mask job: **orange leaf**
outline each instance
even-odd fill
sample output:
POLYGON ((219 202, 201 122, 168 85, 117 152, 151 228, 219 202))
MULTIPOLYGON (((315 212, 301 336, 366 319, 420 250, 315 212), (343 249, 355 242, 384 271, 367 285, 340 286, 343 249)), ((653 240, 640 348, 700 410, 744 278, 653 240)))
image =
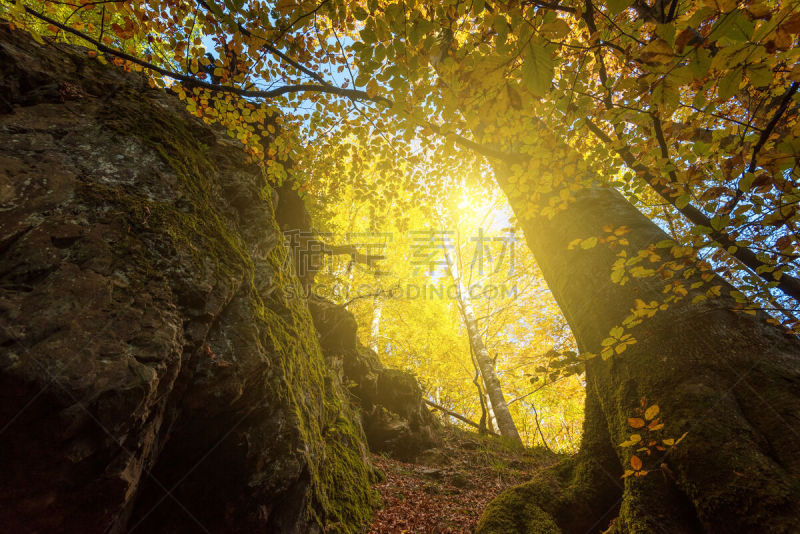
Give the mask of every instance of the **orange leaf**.
POLYGON ((631 427, 634 428, 641 428, 645 425, 645 421, 643 419, 639 418, 628 418, 628 422, 631 427))
POLYGON ((638 456, 634 455, 630 458, 630 463, 634 470, 639 471, 642 467, 642 461, 638 456))

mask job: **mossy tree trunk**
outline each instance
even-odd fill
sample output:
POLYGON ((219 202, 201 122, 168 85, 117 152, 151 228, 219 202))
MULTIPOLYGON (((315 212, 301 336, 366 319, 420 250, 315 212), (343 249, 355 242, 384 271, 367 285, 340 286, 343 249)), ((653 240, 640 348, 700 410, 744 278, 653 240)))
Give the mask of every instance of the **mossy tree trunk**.
MULTIPOLYGON (((668 237, 614 190, 593 187, 575 193, 576 200, 553 217, 520 218, 528 242, 559 305, 568 320, 582 353, 600 354, 612 328, 620 326, 639 300, 664 302, 667 282, 678 280, 689 294, 626 330, 637 342, 606 360, 598 356, 586 362, 586 416, 581 452, 529 483, 505 493, 487 508, 478 531, 573 532, 599 531, 612 523, 613 532, 795 532, 800 512, 800 343, 767 323, 763 314, 750 315, 736 310, 736 301, 727 295, 734 288, 715 275, 703 281, 698 272, 687 274, 698 263, 691 257, 671 281, 658 276, 632 277, 623 285, 611 281, 611 271, 621 249, 601 242, 592 248, 568 247, 573 240, 607 236, 607 228, 627 227, 628 258, 668 237), (635 432, 647 437, 647 429, 632 430, 627 418, 636 417, 643 396, 649 404, 659 404, 664 429, 655 434, 662 438, 687 437, 666 452, 655 450, 651 455, 618 445, 635 432), (620 478, 635 452, 643 458, 648 475, 620 478), (693 303, 695 298, 717 285, 722 296, 693 303), (523 498, 530 513, 513 512, 514 501, 523 498), (694 282, 704 282, 699 288, 689 288, 694 282)), ((517 213, 522 214, 522 198, 498 175, 517 213)), ((669 261, 669 249, 657 249, 669 261)), ((655 270, 660 262, 646 263, 655 270)))

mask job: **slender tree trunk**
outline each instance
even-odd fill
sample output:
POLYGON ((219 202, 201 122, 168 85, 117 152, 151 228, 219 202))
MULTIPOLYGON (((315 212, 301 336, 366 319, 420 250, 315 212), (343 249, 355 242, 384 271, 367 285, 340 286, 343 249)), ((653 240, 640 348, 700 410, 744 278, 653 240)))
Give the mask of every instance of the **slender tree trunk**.
MULTIPOLYGON (((479 430, 482 434, 487 432, 487 422, 488 416, 487 403, 480 380, 481 380, 480 371, 479 367, 475 359, 474 352, 470 346, 471 360, 474 369, 473 384, 475 385, 477 392, 481 410, 481 415, 479 425, 479 430)), ((495 428, 488 427, 494 432, 495 428)))
MULTIPOLYGON (((737 310, 736 302, 727 295, 734 288, 717 276, 704 282, 697 272, 685 271, 666 281, 659 276, 631 277, 623 286, 612 282, 610 274, 621 250, 602 243, 587 249, 568 246, 573 240, 608 235, 604 228, 628 227, 627 259, 668 237, 613 189, 589 188, 574 192, 575 200, 553 217, 524 218, 525 199, 498 172, 498 180, 505 189, 548 284, 571 327, 582 353, 600 354, 612 328, 620 326, 638 301, 663 303, 668 282, 681 282, 689 294, 624 332, 638 341, 605 361, 599 356, 586 361, 586 416, 580 453, 525 485, 511 490, 489 505, 478 527, 478 532, 595 532, 607 527, 615 515, 611 532, 712 532, 717 533, 796 532, 800 508, 800 342, 767 323, 763 314, 749 315, 737 310), (629 423, 642 399, 660 406, 663 438, 687 437, 667 452, 656 451, 650 457, 641 452, 648 474, 620 479, 623 469, 631 469, 633 449, 618 446, 636 432, 647 437, 647 429, 634 430, 629 423), (721 287, 721 297, 694 300, 715 285, 721 287), (524 514, 511 511, 521 499, 526 503, 524 514)), ((669 249, 657 249, 667 258, 669 249)))
POLYGON ((474 355, 480 369, 488 398, 490 402, 488 407, 490 413, 496 421, 497 427, 501 436, 521 444, 522 442, 504 397, 501 384, 496 374, 494 365, 484 344, 473 309, 472 302, 468 292, 462 288, 458 270, 446 248, 444 252, 450 275, 457 289, 457 297, 474 355))
MULTIPOLYGON (((378 341, 380 332, 380 323, 383 303, 379 296, 375 296, 373 300, 374 305, 373 308, 373 314, 371 323, 370 338, 370 347, 377 355, 379 345, 378 341)), ((438 403, 438 396, 437 401, 438 403)))
MULTIPOLYGON (((528 401, 529 404, 533 413, 537 431, 544 447, 549 450, 552 451, 543 434, 539 420, 538 411, 532 401, 528 401)), ((554 438, 557 442, 557 436, 554 436, 554 438)), ((524 405, 525 400, 522 404, 524 405)))
POLYGON ((487 392, 484 396, 484 401, 487 407, 488 425, 490 429, 494 432, 498 433, 499 429, 496 416, 492 407, 491 399, 487 392))

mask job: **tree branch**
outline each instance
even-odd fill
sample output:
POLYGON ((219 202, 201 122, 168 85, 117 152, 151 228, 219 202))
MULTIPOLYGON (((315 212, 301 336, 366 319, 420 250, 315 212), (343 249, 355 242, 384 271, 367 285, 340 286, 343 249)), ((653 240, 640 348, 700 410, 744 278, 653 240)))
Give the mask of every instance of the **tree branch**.
MULTIPOLYGON (((174 72, 121 51, 109 47, 92 37, 59 22, 26 6, 25 11, 32 16, 75 36, 95 46, 99 51, 135 64, 164 76, 181 82, 188 87, 198 87, 217 92, 228 93, 247 98, 263 98, 267 99, 290 93, 309 92, 326 93, 357 100, 364 100, 391 106, 394 101, 382 96, 371 96, 364 91, 337 87, 324 80, 319 84, 303 84, 284 86, 269 90, 248 90, 232 86, 227 86, 206 82, 195 77, 174 72)), ((438 135, 449 136, 458 144, 488 157, 509 162, 520 161, 521 155, 500 151, 480 144, 457 134, 443 134, 440 128, 433 123, 425 124, 438 135)), ((307 69, 295 61, 297 68, 307 69)), ((286 61, 292 61, 287 55, 286 61)))
POLYGON ((793 96, 797 92, 799 83, 794 81, 782 99, 778 108, 770 121, 762 132, 753 150, 753 154, 747 171, 751 173, 755 171, 757 155, 767 141, 780 119, 787 109, 793 96))
MULTIPOLYGON (((639 173, 652 188, 694 224, 712 228, 710 219, 698 209, 690 205, 681 208, 677 207, 670 188, 660 183, 647 167, 638 162, 627 146, 616 150, 627 166, 639 173)), ((763 264, 751 250, 737 246, 735 241, 726 232, 715 230, 708 235, 728 251, 732 246, 736 252, 729 253, 755 272, 763 264)), ((800 280, 784 272, 778 281, 777 287, 787 295, 800 302, 800 280)), ((583 120, 588 128, 602 141, 611 147, 614 145, 613 140, 597 126, 588 119, 583 120)), ((776 282, 771 273, 759 273, 761 278, 768 282, 776 282)))
POLYGON ((523 3, 523 5, 532 5, 548 9, 570 13, 575 13, 576 9, 572 7, 562 5, 554 2, 550 2, 539 0, 529 0, 523 3))
MULTIPOLYGON (((264 38, 253 34, 247 27, 237 22, 237 28, 242 34, 248 37, 261 39, 265 42, 260 47, 275 55, 288 64, 303 73, 318 81, 321 85, 332 86, 322 76, 304 66, 276 48, 264 38)), ((205 0, 197 0, 198 4, 204 7, 205 9, 213 14, 213 10, 205 0)))
POLYGON ((423 399, 426 404, 451 416, 473 427, 478 429, 489 433, 494 436, 499 436, 491 430, 482 427, 477 423, 469 419, 462 415, 452 411, 440 405, 426 399, 423 399))
POLYGON ((181 82, 188 87, 201 87, 212 91, 228 93, 247 98, 273 98, 284 94, 304 92, 314 92, 327 93, 354 99, 365 100, 391 105, 391 101, 384 97, 378 96, 371 97, 364 91, 336 87, 329 84, 304 84, 284 86, 275 89, 262 91, 245 90, 237 87, 220 85, 206 82, 195 77, 174 72, 121 51, 106 46, 101 42, 81 32, 59 22, 26 6, 25 11, 29 14, 68 33, 70 33, 95 46, 99 51, 141 66, 164 76, 181 82))
MULTIPOLYGON (((798 89, 798 82, 794 82, 787 91, 781 101, 778 108, 766 127, 762 130, 758 140, 754 147, 752 156, 747 171, 749 173, 754 173, 756 166, 758 154, 765 144, 782 116, 787 109, 791 101, 792 97, 798 89)), ((732 211, 744 195, 744 192, 737 186, 736 192, 734 197, 725 207, 728 213, 732 211)))
MULTIPOLYGON (((425 124, 438 135, 452 136, 455 142, 463 147, 470 149, 490 158, 512 162, 520 159, 520 156, 493 149, 470 140, 458 134, 442 134, 441 129, 432 123, 425 124)), ((265 38, 254 35, 248 28, 237 22, 237 29, 247 37, 264 39, 263 48, 274 54, 293 67, 311 77, 324 86, 334 88, 332 84, 325 80, 322 76, 289 57, 267 42, 265 38)), ((369 97, 365 92, 355 91, 359 99, 368 100, 392 106, 394 102, 384 97, 369 97)), ((543 2, 534 2, 538 5, 555 9, 559 8, 574 13, 574 8, 566 8, 543 2)), ((197 0, 207 11, 213 12, 206 0, 197 0)), ((350 96, 347 94, 336 92, 342 96, 350 96)), ((351 91, 349 90, 336 88, 340 91, 351 91)))

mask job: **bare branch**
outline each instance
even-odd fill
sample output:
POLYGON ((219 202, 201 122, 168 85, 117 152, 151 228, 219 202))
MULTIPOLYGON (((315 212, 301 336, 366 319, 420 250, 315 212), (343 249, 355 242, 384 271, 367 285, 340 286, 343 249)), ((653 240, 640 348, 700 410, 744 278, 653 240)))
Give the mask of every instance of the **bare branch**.
POLYGON ((481 425, 469 419, 462 415, 452 411, 440 405, 426 399, 423 399, 426 404, 449 415, 467 424, 484 432, 484 431, 494 436, 497 436, 497 434, 491 430, 481 427, 481 425))

